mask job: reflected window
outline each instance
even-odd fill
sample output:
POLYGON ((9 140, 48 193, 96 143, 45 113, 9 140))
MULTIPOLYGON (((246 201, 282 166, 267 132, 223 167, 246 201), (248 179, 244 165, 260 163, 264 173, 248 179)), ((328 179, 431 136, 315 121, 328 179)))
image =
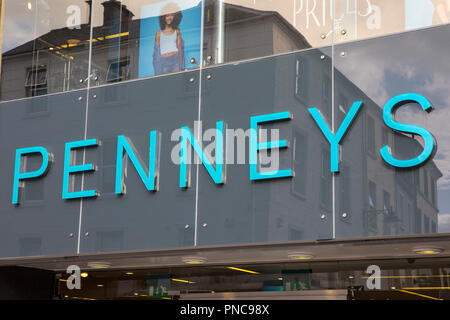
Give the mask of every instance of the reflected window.
POLYGON ((291 241, 298 240, 302 240, 303 238, 303 232, 295 227, 289 226, 288 231, 288 240, 291 241))
POLYGON ((374 120, 371 116, 367 116, 367 149, 369 154, 374 155, 375 155, 375 124, 374 120))
POLYGON ((370 181, 369 182, 369 206, 371 209, 375 209, 376 207, 376 185, 374 182, 370 181))
POLYGON ((430 233, 430 219, 429 217, 425 215, 424 218, 424 233, 430 233))
MULTIPOLYGON (((115 188, 116 154, 115 155, 116 148, 115 139, 103 139, 102 142, 102 187, 102 194, 114 194, 115 188)), ((127 169, 124 169, 125 178, 126 180, 127 169)), ((125 157, 125 164, 126 166, 128 157, 125 157)), ((124 167, 127 168, 127 166, 124 167)))
POLYGON ((298 99, 303 102, 307 99, 306 95, 308 91, 308 85, 307 76, 306 63, 304 59, 297 59, 296 62, 296 81, 295 94, 298 99))
POLYGON ((37 256, 42 254, 42 239, 39 237, 34 237, 30 236, 32 237, 25 237, 19 238, 20 254, 22 256, 37 256))
POLYGON ((322 87, 322 106, 323 106, 322 110, 323 110, 325 114, 327 119, 331 119, 331 111, 332 105, 331 100, 332 88, 332 84, 331 79, 328 75, 324 74, 323 76, 322 87))
POLYGON ((302 196, 306 195, 307 163, 307 136, 303 133, 296 130, 294 133, 294 167, 295 177, 292 181, 293 194, 302 196))
MULTIPOLYGON (((351 218, 351 190, 352 186, 350 176, 351 169, 348 163, 343 163, 342 168, 339 179, 341 186, 339 189, 340 203, 340 213, 347 213, 351 218)), ((343 221, 348 222, 352 221, 349 219, 343 219, 343 221)))
POLYGON ((377 234, 378 232, 378 223, 376 205, 376 184, 373 182, 369 180, 369 198, 368 196, 369 207, 367 217, 367 222, 368 230, 369 234, 377 234))
POLYGON ((431 187, 431 201, 434 207, 437 207, 436 195, 436 191, 437 187, 436 180, 433 178, 431 178, 431 183, 430 181, 431 187))
POLYGON ((106 82, 111 83, 123 81, 128 80, 130 77, 130 60, 127 56, 127 58, 119 60, 120 61, 113 61, 109 63, 107 75, 106 80, 106 82))
POLYGON ((98 231, 96 235, 96 251, 102 252, 109 251, 118 251, 123 249, 123 240, 124 236, 123 231, 119 230, 113 230, 109 231, 98 231))
POLYGON ((403 218, 406 205, 406 203, 404 195, 400 192, 398 193, 397 206, 398 216, 401 218, 403 218))
POLYGON ((415 222, 415 233, 420 234, 422 233, 422 211, 418 208, 416 209, 415 222))
POLYGON ((331 209, 332 196, 331 189, 331 185, 332 179, 331 181, 330 166, 330 153, 325 149, 323 149, 321 155, 321 170, 320 193, 320 198, 321 204, 325 206, 327 209, 331 209))
POLYGON ((391 214, 391 197, 389 192, 385 191, 384 192, 384 210, 387 215, 391 214))
POLYGON ((423 172, 424 180, 424 195, 427 200, 429 200, 429 178, 427 170, 424 168, 423 172))
POLYGON ((40 67, 38 68, 28 68, 27 72, 25 84, 26 93, 27 97, 31 97, 43 95, 47 94, 47 67, 40 67))

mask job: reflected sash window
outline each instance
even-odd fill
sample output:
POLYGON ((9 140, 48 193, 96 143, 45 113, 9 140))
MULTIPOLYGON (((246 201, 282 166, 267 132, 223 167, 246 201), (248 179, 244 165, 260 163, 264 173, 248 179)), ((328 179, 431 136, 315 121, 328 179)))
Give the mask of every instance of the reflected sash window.
POLYGON ((376 206, 376 184, 373 182, 369 180, 369 194, 368 201, 369 207, 367 217, 367 225, 369 233, 370 234, 377 234, 378 230, 378 222, 376 206))
MULTIPOLYGON (((340 213, 347 213, 351 218, 352 214, 351 215, 352 208, 351 191, 352 185, 350 177, 351 168, 348 163, 343 163, 342 168, 339 179, 340 183, 339 193, 340 213)), ((352 219, 343 219, 344 222, 350 223, 352 219)))
POLYGON ((384 191, 384 208, 385 214, 390 215, 391 213, 391 199, 390 194, 386 191, 384 191))
POLYGON ((307 73, 307 66, 305 60, 300 58, 296 60, 296 81, 295 94, 296 98, 305 103, 307 99, 308 86, 307 73))
POLYGON ((432 176, 431 178, 430 184, 431 186, 431 201, 434 207, 437 207, 436 194, 437 185, 436 181, 432 176))
POLYGON ((109 64, 106 81, 109 83, 124 81, 129 79, 130 77, 130 62, 129 58, 128 58, 117 61, 111 61, 109 64))
POLYGON ((374 182, 370 181, 369 182, 369 205, 370 209, 375 209, 376 205, 376 185, 374 182))
POLYGON ((32 97, 47 94, 47 68, 44 66, 37 68, 28 68, 27 73, 25 84, 25 86, 27 97, 32 97))
POLYGON ((422 213, 420 209, 418 208, 416 208, 415 223, 415 233, 419 234, 422 233, 422 213))
POLYGON ((294 159, 294 165, 295 179, 292 179, 292 190, 295 195, 304 196, 306 195, 306 190, 307 168, 307 138, 306 134, 295 130, 294 133, 294 153, 293 151, 294 159))
MULTIPOLYGON (((110 138, 102 139, 102 174, 102 194, 114 194, 115 181, 116 159, 116 139, 110 138)), ((125 157, 125 168, 127 168, 128 157, 125 157)), ((127 171, 128 170, 124 170, 125 178, 126 180, 127 171)))
POLYGON ((330 167, 330 152, 323 148, 321 155, 321 168, 320 191, 320 200, 322 205, 327 209, 331 210, 332 200, 332 194, 331 190, 332 186, 332 180, 330 172, 329 173, 330 167))
POLYGON ((429 179, 427 170, 424 168, 423 172, 424 174, 424 195, 427 200, 429 200, 429 179))
POLYGON ((326 74, 323 75, 322 84, 322 110, 327 119, 331 119, 331 113, 332 105, 331 100, 332 86, 332 82, 330 77, 326 74))
POLYGON ((374 155, 375 155, 375 124, 374 120, 371 116, 367 116, 367 150, 369 154, 374 155))
POLYGON ((424 232, 426 233, 430 233, 430 219, 429 217, 425 215, 424 218, 424 232))

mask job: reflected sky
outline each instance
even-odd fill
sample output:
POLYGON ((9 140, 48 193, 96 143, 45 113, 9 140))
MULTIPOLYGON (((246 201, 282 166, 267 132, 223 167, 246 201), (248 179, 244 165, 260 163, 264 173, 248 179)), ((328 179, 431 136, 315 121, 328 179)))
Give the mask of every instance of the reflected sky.
POLYGON ((336 68, 380 106, 383 107, 389 99, 397 95, 411 92, 422 94, 432 103, 434 110, 429 114, 424 112, 417 106, 407 106, 399 110, 395 115, 398 121, 419 125, 427 129, 435 136, 438 146, 434 161, 443 175, 438 181, 439 221, 439 232, 450 232, 450 132, 448 128, 450 120, 450 75, 450 66, 447 53, 450 49, 450 24, 445 26, 397 35, 362 41, 336 46, 336 53, 335 60, 336 68), (345 52, 345 57, 340 56, 340 52, 345 52))

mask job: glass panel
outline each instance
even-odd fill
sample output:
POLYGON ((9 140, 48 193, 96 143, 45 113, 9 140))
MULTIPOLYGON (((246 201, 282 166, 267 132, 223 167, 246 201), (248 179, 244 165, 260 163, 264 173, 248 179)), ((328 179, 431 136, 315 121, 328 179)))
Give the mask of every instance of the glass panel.
POLYGON ((0 95, 2 101, 79 89, 86 87, 88 71, 90 26, 90 10, 89 1, 77 0, 6 0, 3 1, 2 36, 2 47, 0 95))
POLYGON ((306 50, 302 52, 211 68, 203 70, 201 116, 204 135, 203 139, 206 149, 211 148, 211 132, 215 132, 217 121, 224 121, 226 128, 226 181, 224 185, 215 184, 202 164, 199 169, 198 231, 198 245, 290 241, 312 239, 328 239, 332 237, 332 181, 329 172, 329 148, 326 140, 314 122, 307 109, 313 105, 320 111, 327 123, 331 123, 331 48, 306 50), (288 111, 294 116, 291 120, 260 123, 258 135, 259 142, 286 140, 289 147, 267 151, 259 151, 256 164, 258 172, 294 170, 295 177, 250 181, 249 153, 250 119, 254 116, 277 113, 288 111))
POLYGON ((446 24, 450 22, 450 2, 447 0, 340 0, 335 0, 335 43, 374 37, 422 28, 446 24))
POLYGON ((194 245, 196 175, 195 166, 187 166, 191 184, 189 188, 179 188, 180 167, 176 149, 179 145, 179 128, 186 126, 194 133, 194 121, 198 119, 198 70, 171 75, 98 87, 90 90, 89 111, 87 137, 99 139, 100 146, 88 149, 86 153, 86 163, 96 164, 98 170, 85 176, 84 190, 96 189, 99 194, 96 198, 83 200, 81 252, 85 253, 182 247, 194 245), (119 135, 125 135, 128 147, 124 153, 123 162, 124 170, 119 164, 123 185, 119 182, 121 195, 115 193, 117 150, 124 150, 118 147, 119 135), (149 183, 156 191, 148 191, 137 169, 141 163, 144 176, 149 177, 150 168, 155 172, 155 182, 149 183), (149 149, 150 134, 153 130, 159 132, 155 136, 155 142, 150 143, 155 155, 155 162, 150 162, 149 149), (130 153, 136 154, 135 163, 130 156, 130 153))
MULTIPOLYGON (((426 300, 435 299, 450 300, 450 293, 448 289, 450 282, 448 259, 428 259, 424 261, 413 259, 400 259, 396 260, 378 260, 281 263, 273 264, 237 264, 238 268, 227 265, 200 266, 177 268, 162 268, 107 270, 88 270, 88 276, 82 279, 81 291, 68 290, 64 281, 58 281, 60 299, 83 299, 131 299, 135 300, 152 299, 194 300, 225 299, 231 295, 236 299, 253 299, 268 300, 307 299, 322 300, 326 299, 341 300, 426 300), (366 270, 371 264, 380 267, 380 276, 374 280, 366 270), (374 284, 378 289, 373 289, 374 284)), ((66 280, 69 275, 61 274, 61 279, 66 280)))
POLYGON ((200 57, 202 0, 138 0, 125 0, 121 1, 111 0, 95 0, 93 12, 93 29, 92 78, 92 85, 117 82, 198 68, 200 57))
POLYGON ((447 125, 449 118, 450 99, 448 87, 449 66, 445 56, 435 52, 447 52, 450 48, 450 25, 441 26, 340 45, 335 48, 335 104, 336 126, 340 125, 351 104, 356 101, 363 101, 364 105, 342 143, 340 170, 336 183, 336 203, 337 237, 353 237, 387 235, 443 233, 450 232, 450 205, 448 201, 450 190, 447 180, 449 173, 447 169, 449 143, 447 125), (421 127, 431 133, 436 141, 435 153, 420 166, 405 168, 395 168, 383 160, 379 149, 388 144, 394 158, 402 160, 413 159, 423 152, 425 141, 420 135, 395 131, 388 127, 383 120, 383 110, 390 99, 405 93, 416 93, 426 98, 435 108, 427 114, 417 103, 409 103, 398 108, 395 115, 396 121, 421 127))
MULTIPOLYGON (((69 93, 25 99, 0 104, 0 151, 3 156, 0 159, 1 176, 0 183, 0 220, 0 257, 10 257, 67 254, 77 253, 78 225, 80 210, 80 200, 65 201, 61 198, 65 142, 80 140, 84 137, 85 105, 86 90, 69 93), (49 156, 49 166, 46 174, 38 177, 20 180, 18 201, 18 205, 12 205, 13 187, 16 149, 36 147, 44 147, 49 154, 53 154, 53 162, 49 156)), ((21 173, 38 171, 45 160, 39 152, 24 153, 18 165, 21 173)), ((81 176, 73 175, 71 182, 74 188, 81 189, 81 176)), ((82 158, 81 154, 77 154, 72 165, 81 164, 82 158)))
POLYGON ((205 0, 204 61, 206 65, 217 64, 291 52, 314 47, 332 45, 332 0, 279 0, 275 1, 269 0, 205 0))

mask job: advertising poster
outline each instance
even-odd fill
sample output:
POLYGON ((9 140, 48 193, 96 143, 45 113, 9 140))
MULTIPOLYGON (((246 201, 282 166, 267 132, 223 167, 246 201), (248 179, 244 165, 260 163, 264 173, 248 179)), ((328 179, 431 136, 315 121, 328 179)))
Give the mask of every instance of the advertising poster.
POLYGON ((140 46, 139 69, 139 77, 145 77, 181 71, 198 67, 199 65, 190 63, 193 57, 196 62, 200 61, 201 26, 201 0, 166 0, 142 7, 142 17, 140 27, 140 46))

